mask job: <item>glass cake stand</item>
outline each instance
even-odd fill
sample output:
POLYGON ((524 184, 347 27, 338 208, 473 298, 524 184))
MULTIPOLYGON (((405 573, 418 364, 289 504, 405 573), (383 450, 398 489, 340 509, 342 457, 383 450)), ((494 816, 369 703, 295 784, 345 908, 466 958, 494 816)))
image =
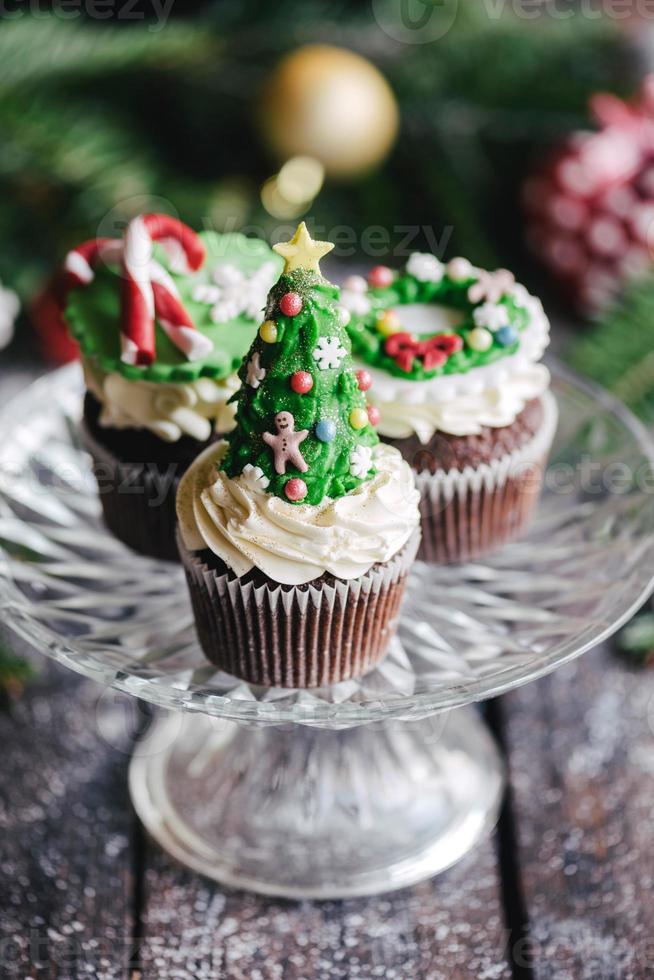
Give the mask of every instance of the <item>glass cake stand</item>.
POLYGON ((215 670, 199 652, 181 568, 134 555, 109 535, 101 521, 94 482, 77 434, 83 380, 76 365, 53 373, 23 392, 0 413, 0 601, 3 617, 13 630, 54 659, 80 673, 171 711, 160 714, 133 757, 130 772, 131 799, 149 832, 172 854, 189 866, 224 883, 274 895, 323 898, 376 893, 413 883, 452 865, 490 831, 496 819, 504 782, 503 762, 478 713, 470 705, 537 678, 586 651, 616 630, 640 605, 654 586, 654 450, 643 427, 614 398, 552 365, 560 420, 542 501, 527 537, 482 560, 460 566, 437 567, 415 564, 397 638, 383 664, 362 679, 311 691, 256 688, 215 670))

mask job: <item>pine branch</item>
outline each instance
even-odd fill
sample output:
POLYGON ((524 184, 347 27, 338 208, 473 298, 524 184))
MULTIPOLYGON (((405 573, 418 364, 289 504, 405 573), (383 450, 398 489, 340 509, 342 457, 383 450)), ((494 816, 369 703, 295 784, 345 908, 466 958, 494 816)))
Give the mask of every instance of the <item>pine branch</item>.
POLYGON ((106 202, 111 202, 120 191, 107 192, 113 184, 118 188, 125 180, 136 192, 147 190, 147 176, 154 168, 139 143, 139 137, 116 114, 101 106, 67 102, 60 97, 28 91, 9 95, 4 98, 2 108, 3 139, 0 145, 0 176, 10 176, 19 171, 29 171, 52 183, 85 185, 95 192, 101 191, 106 202))
POLYGON ((646 421, 654 421, 654 356, 650 352, 654 351, 654 276, 631 283, 616 304, 599 319, 589 336, 580 341, 571 352, 570 360, 573 367, 597 381, 615 394, 646 421))
POLYGON ((49 17, 35 19, 25 16, 13 21, 3 22, 0 34, 0 91, 36 83, 43 84, 51 77, 96 76, 109 71, 118 72, 134 67, 176 67, 195 62, 215 49, 215 44, 201 28, 175 22, 167 24, 165 30, 154 31, 147 24, 126 28, 104 27, 100 30, 92 26, 59 18, 54 14, 49 17))

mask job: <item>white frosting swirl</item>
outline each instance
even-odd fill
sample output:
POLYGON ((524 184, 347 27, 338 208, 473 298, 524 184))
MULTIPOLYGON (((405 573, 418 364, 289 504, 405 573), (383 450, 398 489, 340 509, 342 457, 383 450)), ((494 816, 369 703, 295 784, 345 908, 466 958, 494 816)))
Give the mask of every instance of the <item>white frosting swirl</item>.
POLYGON ((234 406, 228 405, 228 400, 241 384, 236 374, 220 380, 201 378, 189 383, 159 383, 127 379, 118 373, 106 373, 84 360, 83 365, 87 388, 101 404, 99 423, 102 427, 147 429, 166 442, 175 442, 186 435, 201 441, 207 440, 214 430, 221 433, 231 430, 234 424, 234 406))
POLYGON ((500 427, 512 424, 528 402, 543 395, 550 385, 549 371, 543 364, 532 364, 524 367, 497 386, 490 386, 480 391, 458 394, 445 401, 426 402, 413 404, 402 401, 376 402, 374 388, 370 392, 370 401, 379 406, 381 418, 376 430, 386 438, 408 438, 415 433, 423 445, 429 443, 437 431, 457 436, 477 435, 483 426, 500 427))
POLYGON ((306 583, 328 572, 341 579, 350 580, 365 574, 375 563, 388 561, 406 544, 419 523, 419 496, 410 467, 392 447, 381 444, 374 449, 373 461, 378 473, 350 493, 335 500, 327 498, 318 505, 294 505, 274 495, 253 490, 250 482, 242 477, 231 478, 216 468, 228 445, 223 441, 206 449, 193 463, 182 479, 177 496, 177 512, 184 545, 190 550, 209 549, 226 563, 239 578, 255 566, 275 582, 292 585, 306 583))

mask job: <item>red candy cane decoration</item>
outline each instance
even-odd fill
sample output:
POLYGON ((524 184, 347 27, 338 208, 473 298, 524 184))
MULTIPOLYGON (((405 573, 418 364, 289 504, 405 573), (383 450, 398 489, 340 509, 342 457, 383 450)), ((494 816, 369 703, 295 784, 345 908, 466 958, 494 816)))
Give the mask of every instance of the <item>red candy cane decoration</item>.
POLYGON ((64 263, 65 285, 66 292, 80 285, 86 285, 94 279, 94 270, 100 262, 112 263, 120 260, 122 256, 122 241, 115 239, 101 238, 87 241, 79 245, 67 255, 64 263))
POLYGON ((213 344, 206 336, 196 329, 191 318, 182 303, 175 282, 158 263, 153 263, 151 282, 155 309, 158 322, 175 346, 190 360, 200 359, 208 355, 213 348, 213 344))
POLYGON ((128 224, 125 235, 122 262, 123 277, 121 303, 121 360, 132 365, 149 365, 155 358, 154 297, 151 281, 152 241, 143 217, 136 217, 128 224))
POLYGON ((84 243, 69 253, 65 262, 66 290, 89 283, 94 277, 94 270, 100 262, 121 263, 123 275, 121 303, 121 360, 131 365, 149 365, 155 358, 155 317, 176 347, 191 360, 205 357, 212 349, 212 342, 197 330, 182 304, 174 281, 152 255, 152 243, 157 240, 168 251, 174 271, 193 272, 200 268, 205 258, 205 248, 195 232, 178 220, 162 214, 146 214, 133 219, 127 227, 124 242, 116 239, 96 239, 84 243))
POLYGON ((152 259, 152 243, 159 240, 169 251, 174 248, 173 261, 179 265, 179 260, 183 257, 187 271, 196 271, 204 262, 205 250, 198 236, 178 220, 162 214, 150 214, 137 217, 130 222, 126 230, 123 254, 122 339, 122 359, 131 364, 151 364, 155 356, 155 315, 173 343, 191 360, 205 356, 212 348, 211 342, 197 330, 182 305, 172 279, 152 259))

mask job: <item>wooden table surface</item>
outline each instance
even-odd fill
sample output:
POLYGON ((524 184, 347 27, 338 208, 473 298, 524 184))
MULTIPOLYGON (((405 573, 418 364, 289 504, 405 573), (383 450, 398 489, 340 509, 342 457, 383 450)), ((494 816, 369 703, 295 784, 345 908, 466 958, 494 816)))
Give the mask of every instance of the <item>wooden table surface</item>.
MULTIPOLYGON (((654 673, 631 669, 602 647, 551 675, 490 703, 487 716, 506 753, 511 783, 497 832, 459 865, 433 880, 387 896, 341 901, 292 903, 226 890, 178 866, 145 836, 131 808, 126 783, 129 754, 150 710, 32 654, 40 672, 23 697, 0 712, 0 977, 40 980, 78 978, 288 980, 371 978, 434 980, 522 978, 612 980, 654 977, 654 739, 654 673)), ((17 368, 8 388, 24 383, 25 377, 17 368)))

